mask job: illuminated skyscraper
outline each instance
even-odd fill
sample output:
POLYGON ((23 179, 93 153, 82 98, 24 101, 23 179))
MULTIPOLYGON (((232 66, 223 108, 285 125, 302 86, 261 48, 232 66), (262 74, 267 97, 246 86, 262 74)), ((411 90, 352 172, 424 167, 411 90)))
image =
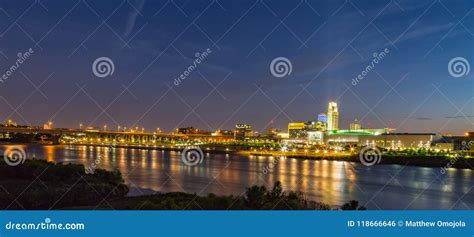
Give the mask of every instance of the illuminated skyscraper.
POLYGON ((339 116, 337 104, 336 102, 331 101, 329 103, 327 115, 327 122, 328 126, 327 129, 330 130, 338 130, 338 122, 339 116))

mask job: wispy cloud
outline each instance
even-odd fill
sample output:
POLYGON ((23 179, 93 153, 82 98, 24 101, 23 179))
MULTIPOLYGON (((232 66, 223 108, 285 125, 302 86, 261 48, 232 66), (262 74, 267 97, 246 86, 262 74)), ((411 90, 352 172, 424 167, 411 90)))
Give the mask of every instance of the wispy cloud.
POLYGON ((470 118, 474 118, 474 115, 470 115, 462 116, 464 115, 460 115, 458 116, 447 116, 444 118, 449 119, 459 119, 470 118))
POLYGON ((433 120, 433 118, 425 117, 415 117, 412 119, 424 121, 428 121, 433 120))
POLYGON ((128 37, 133 30, 135 26, 136 20, 142 9, 145 4, 145 0, 139 0, 137 4, 130 3, 134 6, 132 10, 129 14, 129 16, 127 20, 125 29, 124 34, 125 37, 128 37))
POLYGON ((423 26, 409 32, 402 37, 398 41, 398 43, 402 41, 406 41, 407 40, 421 38, 436 34, 442 32, 447 32, 450 28, 454 26, 454 23, 450 22, 442 25, 439 25, 423 26))

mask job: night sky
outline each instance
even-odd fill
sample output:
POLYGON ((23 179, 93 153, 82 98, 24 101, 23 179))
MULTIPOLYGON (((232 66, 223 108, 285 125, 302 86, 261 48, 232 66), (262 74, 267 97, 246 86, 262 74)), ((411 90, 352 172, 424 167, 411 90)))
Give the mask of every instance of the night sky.
POLYGON ((0 118, 4 123, 9 117, 21 124, 40 125, 51 119, 56 127, 78 127, 80 123, 114 128, 119 125, 129 127, 139 126, 151 131, 158 127, 168 133, 177 127, 192 126, 207 130, 232 129, 235 123, 250 123, 258 132, 270 127, 285 129, 288 122, 314 120, 318 113, 326 111, 330 99, 339 102, 340 128, 347 128, 355 118, 362 120, 363 127, 393 127, 398 132, 439 132, 457 134, 474 129, 474 72, 458 77, 451 76, 447 67, 451 59, 461 57, 474 62, 474 1, 423 0, 321 1, 190 1, 47 1, 0 1, 0 77, 16 63, 18 53, 25 53, 30 47, 34 52, 0 86, 0 118), (114 74, 104 77, 95 76, 92 69, 94 60, 108 56, 114 63, 114 74), (291 75, 276 77, 270 72, 270 63, 277 57, 287 57, 292 65, 291 75), (373 62, 373 54, 386 50, 390 52, 355 86, 352 80, 373 62), (177 87, 173 82, 196 60, 196 53, 201 54, 209 49, 209 54, 177 87))

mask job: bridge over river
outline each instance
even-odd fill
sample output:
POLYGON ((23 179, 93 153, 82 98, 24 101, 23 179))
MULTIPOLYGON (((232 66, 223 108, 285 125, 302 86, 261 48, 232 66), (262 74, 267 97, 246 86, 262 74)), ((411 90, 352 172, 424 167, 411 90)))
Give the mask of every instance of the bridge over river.
POLYGON ((178 134, 139 132, 132 132, 101 130, 66 129, 63 128, 50 129, 26 127, 0 127, 0 142, 18 142, 35 143, 58 144, 62 143, 75 144, 101 144, 105 145, 110 144, 130 144, 134 145, 139 144, 148 145, 160 143, 171 143, 180 141, 193 140, 204 142, 233 141, 233 136, 213 136, 205 134, 178 134))

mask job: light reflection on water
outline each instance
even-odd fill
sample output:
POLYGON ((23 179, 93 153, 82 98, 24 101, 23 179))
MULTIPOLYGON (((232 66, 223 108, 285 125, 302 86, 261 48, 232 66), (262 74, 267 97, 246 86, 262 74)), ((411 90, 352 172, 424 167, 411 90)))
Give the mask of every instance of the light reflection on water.
POLYGON ((167 151, 115 148, 108 152, 102 147, 78 146, 49 146, 29 145, 24 147, 29 158, 33 157, 50 161, 90 165, 101 153, 103 157, 99 164, 100 168, 111 170, 117 167, 130 187, 155 190, 161 192, 186 192, 204 195, 208 193, 241 195, 247 187, 256 184, 270 186, 276 181, 281 181, 285 190, 302 191, 310 199, 334 205, 338 205, 353 199, 358 200, 370 209, 474 209, 473 170, 462 170, 450 169, 442 176, 439 168, 431 168, 394 165, 380 165, 370 168, 348 162, 300 160, 290 158, 280 159, 268 174, 264 174, 263 169, 275 161, 275 157, 245 157, 221 154, 206 154, 201 165, 192 167, 183 164, 179 152, 167 151))

